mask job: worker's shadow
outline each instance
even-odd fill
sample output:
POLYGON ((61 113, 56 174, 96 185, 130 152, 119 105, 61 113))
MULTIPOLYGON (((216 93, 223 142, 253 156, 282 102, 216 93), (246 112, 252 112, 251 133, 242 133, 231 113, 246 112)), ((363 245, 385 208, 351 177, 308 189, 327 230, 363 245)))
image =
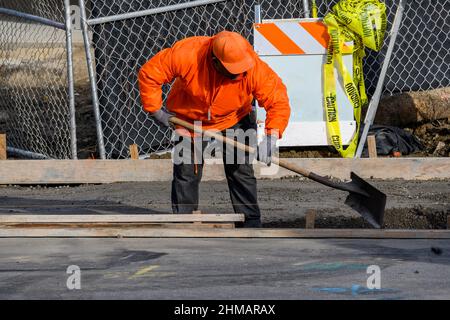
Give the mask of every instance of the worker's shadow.
POLYGON ((39 199, 15 197, 10 197, 2 196, 0 199, 0 214, 43 214, 54 215, 85 214, 159 214, 170 213, 151 209, 127 205, 119 201, 117 202, 101 200, 65 200, 43 199, 39 199))

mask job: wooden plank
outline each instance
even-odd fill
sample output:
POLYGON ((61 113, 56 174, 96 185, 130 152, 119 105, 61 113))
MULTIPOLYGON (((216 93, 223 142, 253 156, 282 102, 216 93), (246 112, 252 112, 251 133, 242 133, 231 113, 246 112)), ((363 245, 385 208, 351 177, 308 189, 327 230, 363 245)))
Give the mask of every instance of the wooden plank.
POLYGON ((369 135, 367 138, 368 149, 369 157, 370 158, 377 158, 376 140, 374 135, 369 135))
POLYGON ((139 158, 139 153, 137 144, 131 144, 129 147, 130 154, 130 158, 133 160, 138 160, 139 158))
MULTIPOLYGON (((0 160, 0 184, 64 184, 97 183, 132 182, 171 181, 173 162, 169 159, 153 159, 144 161, 114 160, 0 160)), ((340 158, 324 158, 320 159, 306 158, 288 159, 292 162, 318 174, 329 175, 331 171, 336 178, 348 179, 352 170, 363 178, 419 180, 438 179, 450 179, 450 158, 441 157, 417 158, 403 158, 366 158, 362 159, 340 158)), ((269 168, 260 164, 254 166, 257 178, 277 179, 290 176, 298 176, 292 172, 273 165, 269 168)), ((224 180, 223 164, 205 164, 202 181, 213 181, 224 180)))
POLYGON ((48 238, 75 237, 94 237, 105 238, 114 237, 145 238, 312 238, 353 238, 376 239, 450 239, 450 230, 387 230, 365 229, 258 229, 209 229, 201 228, 179 229, 170 228, 166 229, 158 228, 53 228, 14 228, 0 227, 0 237, 44 237, 48 238))
MULTIPOLYGON (((412 158, 401 157, 403 158, 361 158, 357 159, 351 158, 324 158, 320 159, 308 158, 287 159, 290 161, 310 171, 326 176, 332 173, 333 177, 340 179, 350 179, 350 172, 354 172, 364 179, 380 179, 389 180, 393 179, 416 180, 445 179, 450 179, 450 158, 447 157, 412 158)), ((276 179, 294 176, 299 176, 283 168, 277 168, 274 164, 267 174, 263 174, 268 167, 256 166, 255 170, 257 178, 276 179)), ((206 178, 209 173, 206 171, 206 178)), ((209 167, 205 166, 206 170, 209 167)))
POLYGON ((7 158, 7 147, 6 138, 6 134, 0 133, 0 160, 6 160, 7 158))
MULTIPOLYGON (((113 203, 115 204, 88 204, 90 203, 80 205, 60 203, 61 204, 47 203, 26 203, 24 204, 8 204, 6 205, 0 204, 0 209, 11 208, 73 208, 78 210, 87 209, 105 208, 105 207, 114 209, 127 208, 127 205, 123 204, 113 203)), ((33 202, 33 199, 29 200, 33 202)))
POLYGON ((198 225, 194 223, 177 223, 172 222, 170 223, 0 223, 0 228, 8 229, 48 229, 46 230, 55 229, 83 229, 114 228, 126 228, 124 229, 134 228, 138 229, 141 228, 165 228, 178 229, 201 228, 225 228, 227 229, 236 227, 234 223, 219 223, 209 222, 198 225))
MULTIPOLYGON (((202 214, 201 210, 194 210, 196 211, 192 211, 192 214, 202 214)), ((200 225, 203 223, 201 222, 194 222, 195 225, 200 225)))
POLYGON ((128 214, 118 215, 85 214, 75 215, 21 215, 14 215, 9 214, 5 215, 0 215, 0 224, 11 223, 106 223, 142 223, 165 222, 239 222, 244 221, 245 218, 243 214, 144 214, 132 215, 128 214))
POLYGON ((311 209, 307 211, 305 216, 306 224, 305 228, 308 229, 314 229, 315 225, 315 223, 316 211, 311 209))

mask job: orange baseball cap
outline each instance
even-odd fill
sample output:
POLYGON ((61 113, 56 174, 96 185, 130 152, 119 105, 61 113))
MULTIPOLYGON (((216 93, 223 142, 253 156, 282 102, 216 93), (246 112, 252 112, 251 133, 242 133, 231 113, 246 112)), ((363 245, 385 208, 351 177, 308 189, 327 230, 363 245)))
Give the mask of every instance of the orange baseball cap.
POLYGON ((252 52, 252 48, 250 44, 246 39, 236 32, 222 31, 215 36, 213 42, 213 52, 214 54, 228 71, 233 74, 240 74, 250 69, 256 64, 252 52))

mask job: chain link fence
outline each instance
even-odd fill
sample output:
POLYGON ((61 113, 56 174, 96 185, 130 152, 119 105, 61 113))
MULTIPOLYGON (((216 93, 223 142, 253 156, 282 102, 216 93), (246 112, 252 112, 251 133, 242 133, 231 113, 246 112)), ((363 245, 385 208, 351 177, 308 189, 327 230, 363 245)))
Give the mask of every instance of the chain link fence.
MULTIPOLYGON (((174 44, 177 40, 196 35, 212 35, 224 29, 239 32, 252 42, 252 25, 254 21, 254 5, 261 4, 262 19, 296 18, 305 16, 303 1, 295 0, 272 1, 268 0, 253 1, 247 0, 219 2, 180 10, 158 13, 106 22, 102 22, 91 25, 92 43, 94 48, 101 123, 107 158, 124 158, 129 156, 128 145, 135 143, 139 145, 141 155, 171 148, 171 130, 159 126, 141 108, 137 80, 137 74, 140 67, 157 52, 174 44)), ((384 93, 389 95, 405 91, 427 90, 449 85, 449 31, 448 16, 450 12, 450 1, 410 0, 406 4, 405 15, 399 33, 385 83, 384 93)), ((87 1, 87 18, 91 20, 175 5, 190 1, 172 0, 110 0, 87 1)), ((386 0, 388 23, 388 32, 383 49, 378 53, 369 50, 364 62, 367 90, 370 97, 374 92, 386 53, 389 35, 397 8, 397 1, 386 0)), ((319 17, 323 17, 338 0, 317 0, 319 17)), ((167 85, 164 89, 164 99, 170 87, 167 85)))
MULTIPOLYGON (((260 3, 263 19, 296 18, 305 16, 304 0, 253 0, 220 1, 176 10, 160 10, 182 4, 195 4, 200 0, 81 0, 86 1, 89 36, 95 58, 95 71, 99 112, 97 123, 103 146, 103 156, 107 158, 125 158, 129 156, 128 145, 135 143, 139 146, 140 154, 146 154, 171 148, 171 130, 158 126, 141 107, 137 79, 138 69, 157 52, 174 44, 177 40, 196 35, 212 35, 224 29, 239 32, 252 42, 252 25, 254 21, 254 6, 260 3), (146 15, 131 17, 118 17, 112 21, 103 22, 97 20, 118 15, 125 15, 154 9, 146 15)), ((76 150, 74 112, 71 108, 71 87, 68 83, 68 51, 65 24, 65 0, 0 0, 0 131, 6 131, 9 149, 30 156, 56 158, 76 158, 76 150), (44 19, 47 24, 29 17, 44 19)), ((418 91, 450 86, 449 22, 450 1, 407 0, 403 19, 385 82, 383 94, 388 95, 406 91, 418 91)), ((369 98, 374 92, 386 53, 389 37, 387 33, 384 48, 378 53, 368 50, 363 64, 369 98)), ((324 16, 338 0, 317 0, 319 16, 324 16)), ((386 0, 388 12, 388 32, 393 23, 398 1, 386 0)), ((167 84, 164 89, 164 99, 171 86, 167 84)))
MULTIPOLYGON (((251 40, 255 1, 245 1, 225 1, 185 9, 92 25, 90 29, 95 55, 99 107, 106 154, 106 158, 125 158, 129 156, 129 145, 135 143, 139 146, 140 154, 146 154, 171 148, 171 129, 162 128, 151 119, 141 106, 137 81, 138 69, 157 52, 172 45, 183 38, 198 35, 212 35, 225 29, 239 32, 251 40)), ((153 1, 131 0, 124 1, 118 0, 96 0, 87 2, 87 19, 94 19, 190 2, 183 0, 159 0, 153 1)), ((262 1, 264 13, 274 18, 291 18, 303 16, 303 0, 262 1)), ((164 89, 164 99, 170 87, 166 85, 164 89)))
POLYGON ((76 148, 74 132, 75 128, 71 118, 68 78, 68 68, 65 19, 65 8, 63 0, 41 0, 37 1, 21 0, 10 1, 6 0, 0 0, 0 131, 5 131, 7 135, 7 143, 9 152, 17 153, 22 156, 42 158, 55 158, 60 159, 76 157, 76 148))
MULTIPOLYGON (((225 1, 217 3, 169 12, 95 25, 91 28, 93 45, 95 49, 95 58, 101 122, 107 158, 128 158, 128 145, 135 143, 139 146, 141 154, 169 149, 171 145, 171 130, 158 125, 142 110, 137 83, 137 71, 146 61, 159 51, 172 45, 177 41, 189 36, 202 35, 210 36, 224 29, 237 31, 252 41, 252 24, 254 20, 254 9, 255 1, 225 1)), ((90 9, 87 15, 89 19, 94 19, 183 3, 188 1, 172 0, 144 1, 133 0, 129 1, 100 1, 96 0, 87 2, 90 9)), ((262 6, 264 13, 273 18, 292 18, 303 16, 303 0, 263 1, 262 6)), ((164 90, 164 100, 170 87, 166 85, 164 90)))
MULTIPOLYGON (((431 0, 407 0, 405 7, 405 11, 385 83, 385 94, 391 94, 408 91, 421 91, 450 86, 450 25, 449 21, 450 11, 450 1, 446 0, 439 1, 431 0)), ((394 9, 393 0, 386 1, 389 8, 394 9)))

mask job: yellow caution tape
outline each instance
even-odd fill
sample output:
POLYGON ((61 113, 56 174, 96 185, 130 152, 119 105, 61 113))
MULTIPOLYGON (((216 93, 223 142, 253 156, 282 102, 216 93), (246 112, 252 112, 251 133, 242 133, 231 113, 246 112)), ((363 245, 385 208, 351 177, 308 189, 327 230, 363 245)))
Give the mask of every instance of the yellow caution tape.
POLYGON ((368 103, 363 76, 362 59, 365 55, 365 46, 377 51, 381 49, 386 28, 386 6, 377 0, 342 0, 333 7, 331 12, 325 16, 324 21, 327 26, 330 39, 328 47, 327 58, 324 68, 324 106, 326 115, 328 134, 333 145, 342 157, 354 157, 357 147, 361 113, 361 108, 368 103), (345 92, 353 107, 356 124, 355 132, 348 147, 344 149, 340 132, 338 108, 336 98, 336 86, 334 74, 334 64, 336 60, 338 69, 342 78, 345 92), (343 63, 342 58, 344 43, 353 40, 353 78, 343 63))
POLYGON ((312 18, 318 18, 318 10, 317 5, 315 0, 312 0, 312 18))

